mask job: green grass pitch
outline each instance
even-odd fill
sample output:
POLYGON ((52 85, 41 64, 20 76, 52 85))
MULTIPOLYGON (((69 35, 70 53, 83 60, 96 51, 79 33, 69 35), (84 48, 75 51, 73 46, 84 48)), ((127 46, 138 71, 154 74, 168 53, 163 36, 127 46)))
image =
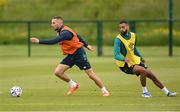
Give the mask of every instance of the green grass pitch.
MULTIPOLYGON (((20 46, 14 45, 12 46, 0 46, 0 111, 155 111, 180 111, 180 96, 169 98, 160 90, 149 80, 147 80, 147 86, 149 90, 153 97, 148 99, 142 98, 141 95, 141 88, 139 78, 135 76, 129 76, 120 71, 116 66, 112 54, 112 47, 105 47, 104 50, 105 57, 96 57, 96 52, 92 53, 88 52, 88 56, 92 66, 95 72, 104 82, 111 94, 109 97, 102 97, 99 88, 88 78, 84 72, 75 67, 67 72, 71 78, 79 83, 80 87, 74 95, 70 96, 65 96, 69 88, 68 84, 58 79, 53 73, 56 66, 62 58, 62 55, 60 55, 58 50, 58 46, 43 46, 45 45, 38 46, 32 45, 32 57, 27 57, 27 46, 20 46), (9 90, 13 85, 18 85, 23 89, 23 93, 21 97, 17 98, 10 96, 9 90)), ((145 57, 146 62, 149 67, 156 75, 169 89, 173 91, 180 92, 180 48, 176 47, 174 49, 174 57, 168 57, 167 47, 140 47, 140 50, 145 57)))

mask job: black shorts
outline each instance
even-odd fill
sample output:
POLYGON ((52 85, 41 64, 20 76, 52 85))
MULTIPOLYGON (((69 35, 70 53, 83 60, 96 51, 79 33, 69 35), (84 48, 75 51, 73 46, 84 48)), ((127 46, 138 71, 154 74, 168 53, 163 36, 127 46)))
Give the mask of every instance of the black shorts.
POLYGON ((63 64, 68 65, 70 68, 74 66, 74 65, 78 66, 80 70, 86 70, 91 68, 90 63, 88 61, 86 53, 83 48, 81 48, 77 49, 77 50, 74 54, 70 54, 65 57, 60 63, 63 64))
MULTIPOLYGON (((120 67, 120 70, 127 74, 135 74, 133 71, 133 69, 135 65, 131 66, 133 67, 128 67, 128 65, 129 64, 125 63, 124 67, 120 67)), ((144 67, 146 70, 147 68, 147 67, 144 63, 140 63, 139 66, 144 67)), ((136 74, 138 76, 141 74, 136 74)))

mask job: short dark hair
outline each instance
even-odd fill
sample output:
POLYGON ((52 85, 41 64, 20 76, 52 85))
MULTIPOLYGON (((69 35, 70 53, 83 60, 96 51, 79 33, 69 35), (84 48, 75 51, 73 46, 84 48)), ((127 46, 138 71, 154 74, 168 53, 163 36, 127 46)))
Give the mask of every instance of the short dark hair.
POLYGON ((64 19, 60 16, 55 16, 51 18, 54 19, 58 19, 62 20, 64 19))
POLYGON ((123 20, 118 23, 120 24, 124 24, 122 23, 128 24, 128 22, 124 20, 123 20))

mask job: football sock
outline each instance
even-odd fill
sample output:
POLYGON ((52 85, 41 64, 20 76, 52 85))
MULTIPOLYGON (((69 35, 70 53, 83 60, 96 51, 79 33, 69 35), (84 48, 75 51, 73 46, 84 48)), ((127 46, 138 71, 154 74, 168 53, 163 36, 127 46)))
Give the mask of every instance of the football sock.
POLYGON ((72 80, 71 80, 67 83, 69 83, 69 85, 71 88, 75 86, 76 82, 75 82, 72 80))
POLYGON ((101 88, 102 93, 108 93, 107 89, 104 87, 101 88))
POLYGON ((146 87, 142 87, 142 89, 143 93, 149 92, 148 91, 146 87))
POLYGON ((165 94, 168 94, 169 92, 169 90, 165 87, 161 89, 165 94))

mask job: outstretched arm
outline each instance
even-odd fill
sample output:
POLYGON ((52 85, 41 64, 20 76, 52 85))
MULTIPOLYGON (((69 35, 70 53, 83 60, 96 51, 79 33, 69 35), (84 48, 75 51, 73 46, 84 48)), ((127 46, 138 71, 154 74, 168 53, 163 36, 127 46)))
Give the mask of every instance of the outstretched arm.
POLYGON ((52 45, 58 43, 60 39, 58 35, 56 38, 51 39, 47 39, 41 40, 36 37, 32 37, 31 40, 32 43, 45 44, 52 45))
POLYGON ((73 35, 72 36, 71 32, 65 31, 64 30, 61 34, 56 37, 52 39, 39 39, 35 37, 33 37, 31 38, 31 42, 34 43, 45 44, 52 45, 64 40, 68 40, 72 39, 73 35))

